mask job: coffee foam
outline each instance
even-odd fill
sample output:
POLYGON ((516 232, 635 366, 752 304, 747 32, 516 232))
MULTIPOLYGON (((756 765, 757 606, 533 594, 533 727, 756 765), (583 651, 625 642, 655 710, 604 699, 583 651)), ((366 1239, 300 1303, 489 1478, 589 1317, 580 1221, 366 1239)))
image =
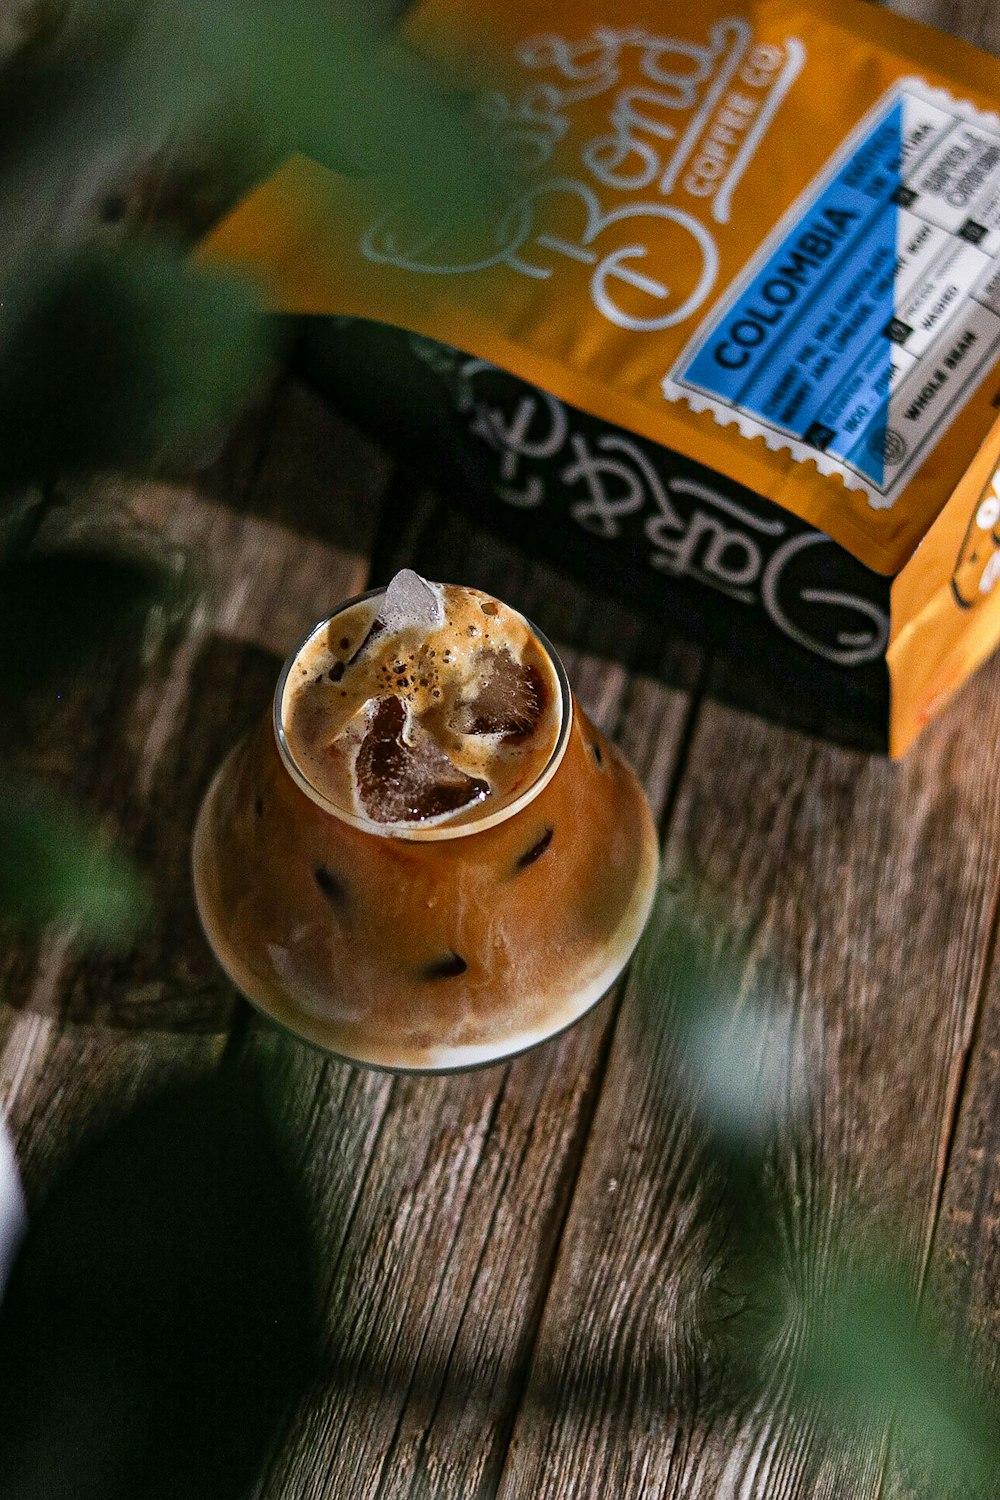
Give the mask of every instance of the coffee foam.
POLYGON ((281 706, 282 727, 289 753, 303 776, 322 797, 351 814, 383 824, 467 823, 493 813, 521 796, 545 769, 558 741, 563 707, 560 683, 549 655, 523 618, 491 596, 465 586, 429 584, 410 573, 409 597, 418 599, 417 585, 430 592, 419 619, 407 618, 393 604, 407 592, 396 587, 400 574, 385 594, 356 602, 314 632, 290 667, 281 706), (453 788, 443 797, 460 803, 440 809, 441 797, 426 792, 441 780, 453 788), (381 806, 376 781, 381 774, 388 794, 381 806), (441 603, 440 615, 431 607, 430 594, 441 603), (402 708, 385 708, 393 700, 402 708))

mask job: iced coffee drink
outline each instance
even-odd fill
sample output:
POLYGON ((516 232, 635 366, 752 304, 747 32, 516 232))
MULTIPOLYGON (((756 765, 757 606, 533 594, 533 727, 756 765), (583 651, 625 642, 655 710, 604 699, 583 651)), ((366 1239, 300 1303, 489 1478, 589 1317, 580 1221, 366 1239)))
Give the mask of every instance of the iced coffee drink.
POLYGON ((472 588, 432 584, 406 569, 386 589, 349 602, 313 630, 285 665, 268 719, 225 761, 205 799, 195 836, 194 873, 199 910, 208 939, 231 978, 260 1009, 291 1030, 337 1055, 375 1066, 412 1070, 452 1069, 490 1062, 523 1050, 569 1026, 603 995, 628 961, 652 905, 657 869, 656 833, 641 786, 620 753, 593 728, 574 700, 561 665, 541 634, 509 606, 472 588))

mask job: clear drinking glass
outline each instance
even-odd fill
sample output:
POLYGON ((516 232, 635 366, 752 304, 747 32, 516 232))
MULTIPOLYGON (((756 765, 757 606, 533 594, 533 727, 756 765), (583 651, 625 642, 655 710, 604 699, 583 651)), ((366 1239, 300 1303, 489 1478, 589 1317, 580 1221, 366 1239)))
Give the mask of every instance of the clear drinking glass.
POLYGON ((301 658, 320 641, 340 635, 338 620, 375 592, 347 601, 305 636, 280 673, 271 712, 220 766, 200 811, 193 847, 194 886, 202 925, 222 967, 256 1007, 292 1032, 346 1060, 396 1071, 449 1071, 493 1062, 528 1049, 572 1024, 603 996, 625 965, 641 934, 654 897, 658 865, 656 831, 643 790, 621 753, 595 729, 574 699, 563 667, 542 634, 519 616, 551 663, 560 698, 557 736, 545 766, 513 802, 490 811, 488 802, 467 820, 390 827, 333 803, 310 782, 289 747, 286 716, 289 681, 301 658))

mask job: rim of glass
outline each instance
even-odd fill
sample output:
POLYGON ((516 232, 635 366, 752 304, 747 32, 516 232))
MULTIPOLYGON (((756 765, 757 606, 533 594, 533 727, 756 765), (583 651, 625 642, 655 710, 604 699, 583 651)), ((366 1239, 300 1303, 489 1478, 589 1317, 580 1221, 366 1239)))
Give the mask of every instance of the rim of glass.
POLYGON ((503 605, 530 630, 550 661, 560 692, 560 724, 557 739, 548 760, 536 778, 518 797, 489 814, 461 823, 424 825, 406 822, 382 823, 342 807, 328 798, 308 780, 293 756, 285 734, 282 711, 287 681, 295 662, 317 635, 346 610, 385 593, 385 587, 370 589, 346 599, 329 614, 306 631, 284 662, 275 690, 272 716, 274 735, 283 764, 299 788, 325 812, 358 829, 379 836, 419 842, 435 842, 469 836, 493 827, 518 813, 540 793, 552 778, 565 753, 573 720, 573 697, 567 673, 557 653, 544 633, 512 606, 503 605))

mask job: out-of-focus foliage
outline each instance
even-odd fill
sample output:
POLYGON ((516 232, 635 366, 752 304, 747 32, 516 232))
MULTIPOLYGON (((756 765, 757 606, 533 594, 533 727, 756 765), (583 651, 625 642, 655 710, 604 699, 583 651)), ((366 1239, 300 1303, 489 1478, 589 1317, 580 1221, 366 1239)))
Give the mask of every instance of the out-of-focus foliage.
MULTIPOLYGON (((273 352, 268 323, 256 292, 245 282, 189 263, 184 242, 141 238, 111 244, 94 211, 102 200, 128 204, 132 180, 166 144, 208 176, 205 202, 222 205, 294 150, 364 179, 388 207, 415 201, 439 223, 477 223, 501 193, 460 86, 420 65, 367 11, 310 0, 284 7, 264 0, 70 0, 35 10, 35 34, 0 70, 0 488, 8 519, 0 538, 0 694, 9 706, 56 671, 78 670, 112 638, 135 645, 149 610, 169 608, 178 581, 155 555, 125 546, 54 542, 33 525, 60 483, 113 471, 139 472, 185 461, 218 432, 265 376, 273 352)), ((649 1024, 673 1028, 664 1056, 664 1089, 693 1103, 701 1133, 706 1183, 727 1202, 730 1225, 718 1298, 706 1317, 706 1345, 717 1349, 732 1401, 754 1399, 780 1361, 787 1369, 789 1398, 846 1437, 874 1423, 890 1423, 898 1449, 937 1485, 986 1492, 1000 1468, 996 1415, 922 1313, 913 1286, 890 1269, 889 1256, 860 1261, 847 1224, 819 1282, 788 1234, 776 1160, 805 1119, 810 1102, 792 1014, 769 996, 766 982, 741 990, 736 960, 703 955, 714 924, 689 911, 679 923, 660 913, 642 959, 646 992, 669 1005, 649 1024)), ((0 912, 26 925, 67 922, 88 942, 126 943, 148 910, 142 884, 94 823, 50 791, 8 776, 0 798, 0 912)))
POLYGON ((160 617, 182 613, 186 604, 185 582, 158 552, 134 548, 129 554, 102 550, 96 545, 33 548, 26 556, 0 563, 0 696, 10 714, 22 698, 57 682, 68 683, 111 638, 120 653, 137 655, 148 631, 151 611, 160 617))
POLYGON ((719 1263, 702 1308, 701 1351, 719 1403, 725 1410, 754 1408, 776 1387, 805 1423, 818 1427, 830 1444, 849 1446, 887 1428, 892 1435, 894 1457, 918 1480, 921 1495, 992 1496, 1000 1469, 1000 1402, 953 1353, 918 1290, 915 1273, 901 1271, 895 1246, 874 1241, 871 1229, 844 1205, 823 1202, 823 1184, 814 1181, 806 1225, 784 1168, 805 1138, 810 1108, 808 1080, 794 1013, 773 997, 751 956, 719 948, 732 924, 723 915, 673 892, 655 914, 637 959, 636 992, 658 1067, 665 1112, 680 1106, 696 1118, 703 1207, 719 1263))
MULTIPOLYGON (((337 170, 374 179, 386 193, 455 194, 459 202, 479 181, 478 169, 487 154, 477 134, 467 95, 450 80, 437 74, 371 22, 361 7, 333 6, 308 0, 289 8, 257 0, 207 0, 196 8, 170 0, 150 6, 135 36, 134 55, 168 111, 210 138, 238 136, 257 160, 277 161, 298 150, 337 170)), ((145 98, 156 100, 155 91, 147 89, 145 98)))
MULTIPOLYGON (((362 5, 332 5, 310 0, 284 7, 262 0, 205 0, 195 7, 178 0, 136 0, 121 6, 110 0, 67 0, 45 43, 13 58, 0 81, 0 151, 0 190, 40 178, 64 190, 67 173, 82 179, 110 168, 126 176, 166 142, 175 152, 196 152, 218 177, 219 206, 297 150, 347 174, 364 176, 386 208, 406 198, 435 203, 442 211, 468 217, 503 190, 490 171, 488 137, 462 83, 418 58, 362 5)), ((18 243, 17 225, 0 224, 0 243, 18 243)), ((13 220, 30 200, 11 192, 13 220)))
POLYGON ((111 846, 95 824, 63 799, 42 788, 11 778, 0 793, 0 912, 35 927, 54 921, 69 923, 82 940, 115 946, 131 939, 148 910, 147 894, 125 858, 111 846))
POLYGON ((187 261, 188 245, 123 243, 99 249, 98 201, 109 196, 128 206, 130 182, 165 143, 199 153, 216 169, 219 204, 297 149, 367 180, 376 203, 420 202, 440 217, 476 220, 491 193, 498 192, 465 95, 371 21, 364 8, 307 1, 289 8, 260 0, 205 0, 195 7, 177 0, 69 0, 47 12, 38 43, 17 53, 0 72, 0 287, 0 487, 8 491, 112 468, 137 469, 184 455, 243 401, 267 368, 264 309, 249 284, 187 261))
POLYGON ((8 284, 0 330, 0 486, 11 496, 34 484, 86 477, 102 470, 142 470, 165 458, 180 459, 236 411, 259 380, 265 366, 267 346, 260 304, 247 282, 216 272, 196 271, 159 247, 140 245, 112 251, 92 249, 27 270, 8 284))
POLYGON ((224 1069, 196 1082, 169 1087, 105 1124, 85 1130, 33 1206, 0 1310, 0 1472, 5 1500, 243 1500, 257 1492, 260 1475, 291 1414, 323 1371, 318 1307, 320 1259, 313 1239, 303 1185, 286 1137, 248 1077, 224 1069))
POLYGON ((803 1407, 822 1411, 847 1434, 874 1422, 892 1423, 897 1454, 937 1493, 993 1494, 1000 1467, 1000 1425, 996 1408, 962 1363, 946 1355, 942 1333, 919 1308, 914 1291, 898 1273, 892 1273, 889 1257, 855 1267, 849 1262, 850 1246, 841 1246, 835 1276, 808 1310, 808 1331, 795 1372, 795 1392, 803 1407))
MULTIPOLYGON (((46 0, 25 8, 24 40, 0 61, 0 470, 0 508, 8 514, 0 535, 0 694, 9 703, 111 648, 134 649, 148 609, 167 609, 174 581, 156 558, 116 544, 57 545, 32 530, 60 487, 109 472, 139 473, 191 464, 265 378, 274 356, 273 328, 251 283, 191 262, 184 225, 225 204, 296 149, 365 179, 387 206, 416 199, 446 217, 478 214, 492 188, 462 89, 409 54, 376 8, 307 0, 290 7, 253 0, 46 0), (201 184, 198 210, 188 213, 178 193, 138 192, 134 183, 153 180, 171 156, 194 165, 201 184)), ((120 938, 138 909, 135 882, 67 808, 12 787, 4 797, 0 906, 35 921, 71 919, 89 938, 120 938)))

